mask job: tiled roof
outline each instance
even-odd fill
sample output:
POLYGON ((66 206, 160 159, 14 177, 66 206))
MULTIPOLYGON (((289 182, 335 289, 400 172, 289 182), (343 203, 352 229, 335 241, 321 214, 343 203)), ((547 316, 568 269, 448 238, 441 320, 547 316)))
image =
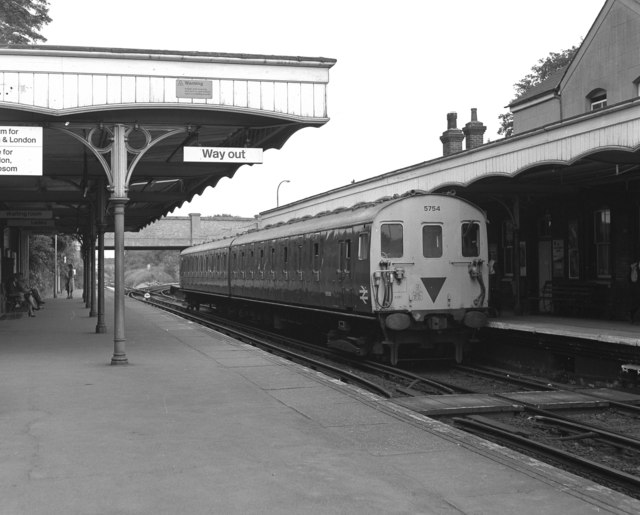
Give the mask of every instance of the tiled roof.
POLYGON ((567 68, 566 66, 552 73, 542 82, 534 86, 510 103, 508 107, 513 107, 537 97, 554 91, 558 86, 567 68))

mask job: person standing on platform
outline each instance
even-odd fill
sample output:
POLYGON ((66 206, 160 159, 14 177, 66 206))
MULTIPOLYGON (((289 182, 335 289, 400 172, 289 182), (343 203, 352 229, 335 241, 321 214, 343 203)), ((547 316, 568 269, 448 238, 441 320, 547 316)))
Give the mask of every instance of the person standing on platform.
POLYGON ((73 298, 74 283, 74 279, 76 271, 73 267, 73 264, 69 263, 67 272, 65 285, 67 293, 67 299, 73 298))

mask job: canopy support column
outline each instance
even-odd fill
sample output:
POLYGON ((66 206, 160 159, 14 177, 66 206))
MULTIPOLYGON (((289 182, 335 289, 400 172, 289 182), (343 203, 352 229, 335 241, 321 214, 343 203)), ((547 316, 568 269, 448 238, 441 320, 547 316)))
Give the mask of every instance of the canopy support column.
MULTIPOLYGON (((114 210, 115 284, 114 307, 114 353, 111 361, 112 365, 128 364, 125 349, 125 315, 124 280, 124 246, 125 206, 129 199, 127 195, 129 181, 137 164, 154 145, 172 136, 190 131, 190 127, 170 127, 154 128, 162 134, 154 138, 148 129, 137 124, 130 126, 119 124, 105 127, 101 124, 86 134, 81 135, 65 128, 56 127, 62 132, 74 138, 87 147, 95 156, 103 167, 109 182, 108 190, 112 192, 109 201, 114 210), (144 143, 139 147, 131 147, 128 143, 128 134, 133 131, 140 131, 144 137, 144 143), (111 143, 105 147, 98 147, 94 142, 94 136, 105 131, 111 136, 111 143), (111 163, 107 162, 102 155, 107 153, 111 153, 111 163), (128 153, 136 155, 128 165, 128 153)), ((104 224, 99 224, 100 249, 100 260, 104 260, 104 224)), ((104 291, 104 262, 102 264, 98 279, 103 282, 99 287, 101 297, 104 291)), ((100 314, 96 332, 102 332, 100 314)), ((104 209, 100 209, 101 221, 104 214, 104 209)))
POLYGON ((105 321, 104 265, 104 234, 106 229, 105 216, 105 200, 106 192, 103 181, 100 181, 98 188, 96 207, 97 215, 98 254, 98 270, 97 293, 98 315, 96 329, 96 333, 103 334, 107 332, 105 321))
POLYGON ((89 317, 96 317, 96 274, 95 269, 96 261, 95 257, 96 251, 96 236, 95 213, 94 214, 94 218, 90 232, 89 251, 89 265, 90 269, 88 275, 89 284, 91 285, 90 294, 90 310, 89 317))
POLYGON ((125 206, 129 199, 126 197, 128 168, 127 166, 126 129, 125 125, 115 124, 113 128, 113 140, 111 152, 112 195, 109 200, 113 208, 114 225, 115 271, 114 322, 114 353, 111 361, 111 365, 118 365, 129 364, 126 354, 125 321, 124 257, 125 206))

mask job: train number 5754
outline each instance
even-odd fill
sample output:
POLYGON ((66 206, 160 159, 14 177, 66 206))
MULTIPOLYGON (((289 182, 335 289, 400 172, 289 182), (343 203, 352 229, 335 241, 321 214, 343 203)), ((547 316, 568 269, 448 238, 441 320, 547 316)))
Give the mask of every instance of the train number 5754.
POLYGON ((428 212, 435 211, 440 211, 441 209, 439 205, 425 205, 424 207, 424 211, 428 212))

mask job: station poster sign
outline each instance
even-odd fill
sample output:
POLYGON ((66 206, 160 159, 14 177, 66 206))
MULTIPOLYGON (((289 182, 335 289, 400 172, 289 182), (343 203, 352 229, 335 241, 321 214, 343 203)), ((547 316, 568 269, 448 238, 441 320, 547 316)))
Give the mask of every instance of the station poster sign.
POLYGON ((184 162, 203 162, 226 163, 263 163, 263 149, 259 148, 211 147, 184 147, 184 162))
POLYGON ((55 226, 54 220, 7 220, 7 226, 10 227, 36 228, 41 229, 47 228, 53 229, 55 226))
POLYGON ((0 210, 0 219, 28 220, 48 220, 53 219, 53 210, 0 210))
POLYGON ((42 176, 43 172, 43 132, 42 127, 22 126, 0 126, 0 176, 42 176))

